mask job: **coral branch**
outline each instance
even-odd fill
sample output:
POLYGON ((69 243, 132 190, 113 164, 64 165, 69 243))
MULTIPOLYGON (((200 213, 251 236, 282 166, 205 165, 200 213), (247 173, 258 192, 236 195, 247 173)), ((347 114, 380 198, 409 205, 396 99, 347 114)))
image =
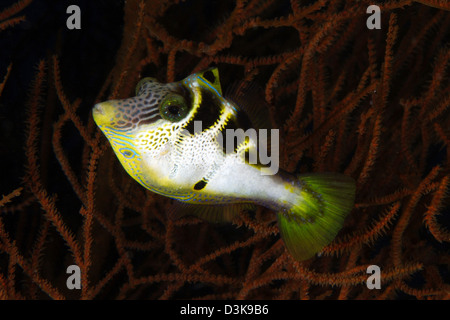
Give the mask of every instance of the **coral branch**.
POLYGON ((122 7, 89 1, 89 12, 102 9, 95 19, 83 19, 83 29, 91 32, 79 42, 77 33, 62 26, 41 28, 55 23, 35 10, 33 0, 19 0, 0 12, 0 46, 8 60, 1 66, 0 103, 0 155, 3 165, 0 207, 0 299, 378 299, 395 299, 407 295, 419 299, 449 299, 448 277, 450 229, 448 223, 450 175, 450 67, 450 21, 448 1, 391 0, 381 3, 381 30, 366 28, 368 1, 278 1, 274 0, 202 1, 158 1, 126 0, 122 7), (212 66, 218 66, 223 93, 235 82, 248 83, 263 89, 261 108, 270 105, 266 111, 273 128, 280 128, 279 155, 280 169, 295 175, 311 172, 342 172, 357 180, 355 205, 335 239, 308 261, 295 261, 287 251, 277 225, 277 212, 261 206, 241 212, 231 223, 213 224, 191 216, 175 220, 170 216, 172 200, 146 190, 126 173, 92 118, 92 107, 96 102, 132 96, 136 84, 143 76, 171 82, 212 66), (365 284, 369 265, 380 266, 382 290, 368 290, 365 284), (81 271, 81 290, 67 290, 67 265, 77 264, 81 271), (123 27, 112 32, 110 11, 123 16, 123 27), (38 65, 35 70, 29 68, 30 62, 38 65))

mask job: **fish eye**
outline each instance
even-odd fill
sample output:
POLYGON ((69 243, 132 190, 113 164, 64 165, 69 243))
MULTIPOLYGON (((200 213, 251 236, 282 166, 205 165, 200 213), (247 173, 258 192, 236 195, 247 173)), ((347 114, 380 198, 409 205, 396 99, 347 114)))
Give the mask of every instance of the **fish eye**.
POLYGON ((142 79, 137 83, 135 91, 135 94, 138 95, 142 87, 146 84, 150 82, 154 82, 157 80, 154 78, 150 77, 146 77, 142 79))
POLYGON ((186 116, 188 112, 188 108, 187 104, 185 100, 181 95, 175 94, 169 94, 162 102, 160 106, 160 113, 163 119, 168 120, 172 122, 177 122, 181 120, 186 116))

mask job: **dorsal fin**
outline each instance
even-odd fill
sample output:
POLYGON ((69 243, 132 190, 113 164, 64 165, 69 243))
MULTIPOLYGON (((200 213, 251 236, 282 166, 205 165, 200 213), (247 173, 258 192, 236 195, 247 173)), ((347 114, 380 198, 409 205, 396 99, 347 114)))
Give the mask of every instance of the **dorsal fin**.
POLYGON ((172 220, 176 220, 181 218, 185 216, 195 216, 204 220, 215 223, 230 222, 234 220, 238 216, 241 211, 246 210, 254 210, 255 206, 249 203, 233 204, 219 205, 221 204, 207 205, 203 205, 191 204, 182 202, 175 200, 172 205, 168 212, 168 218, 172 220))
POLYGON ((272 147, 271 144, 271 122, 269 116, 269 109, 268 105, 264 99, 264 93, 260 87, 254 83, 252 83, 241 81, 233 84, 228 88, 225 97, 228 100, 233 102, 238 107, 238 113, 234 124, 245 131, 249 128, 252 128, 256 130, 258 145, 256 150, 248 150, 246 154, 246 162, 251 151, 256 151, 257 161, 256 165, 259 167, 267 167, 267 165, 261 163, 259 156, 262 154, 271 154, 272 147), (261 134, 261 129, 266 129, 266 135, 261 134))
POLYGON ((240 81, 232 84, 227 90, 224 96, 227 99, 235 103, 240 110, 246 114, 252 124, 252 127, 256 129, 271 129, 272 127, 269 115, 269 108, 267 103, 264 98, 264 93, 262 89, 254 83, 240 81))

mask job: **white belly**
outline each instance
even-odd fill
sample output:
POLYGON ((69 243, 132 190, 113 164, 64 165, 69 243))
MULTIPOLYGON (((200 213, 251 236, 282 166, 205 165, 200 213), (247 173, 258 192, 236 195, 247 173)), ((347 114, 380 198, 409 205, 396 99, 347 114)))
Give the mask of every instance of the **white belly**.
POLYGON ((284 181, 279 175, 263 175, 258 168, 247 164, 241 160, 237 154, 224 154, 215 149, 208 152, 199 148, 185 149, 178 155, 172 148, 157 155, 153 154, 145 159, 146 172, 149 179, 148 184, 153 186, 155 191, 170 196, 166 190, 171 190, 170 194, 185 195, 189 198, 197 193, 214 197, 226 199, 243 199, 279 207, 279 206, 290 207, 298 201, 300 189, 291 185, 290 181, 284 181), (201 180, 206 178, 207 184, 203 189, 198 191, 194 190, 194 185, 201 180))
POLYGON ((261 202, 270 203, 278 205, 285 205, 289 207, 297 201, 299 194, 292 192, 293 188, 289 182, 285 181, 278 175, 263 175, 258 168, 241 162, 228 156, 221 168, 219 173, 210 180, 207 186, 207 190, 216 194, 225 196, 245 198, 257 202, 261 202))

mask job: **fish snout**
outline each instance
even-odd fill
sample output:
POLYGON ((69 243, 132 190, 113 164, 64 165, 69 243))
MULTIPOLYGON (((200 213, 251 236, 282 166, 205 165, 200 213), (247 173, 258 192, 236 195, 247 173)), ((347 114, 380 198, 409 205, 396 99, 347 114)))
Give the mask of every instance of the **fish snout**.
POLYGON ((102 107, 102 103, 98 103, 94 106, 93 111, 93 113, 96 114, 104 114, 103 108, 102 107))
POLYGON ((114 117, 114 107, 112 103, 108 101, 105 102, 97 103, 93 108, 92 112, 94 120, 95 121, 97 125, 102 125, 111 122, 114 117))

